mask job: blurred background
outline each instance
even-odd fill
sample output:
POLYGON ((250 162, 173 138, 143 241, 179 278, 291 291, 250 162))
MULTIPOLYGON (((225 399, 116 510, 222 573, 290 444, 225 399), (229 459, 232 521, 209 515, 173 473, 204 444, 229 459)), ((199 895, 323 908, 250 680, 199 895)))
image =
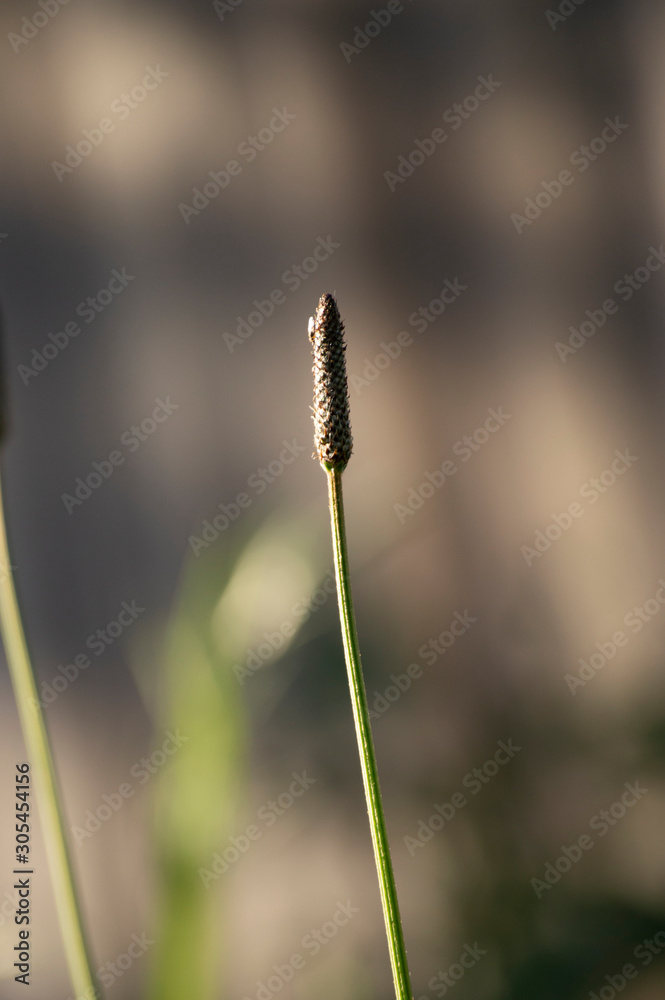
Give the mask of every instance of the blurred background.
MULTIPOLYGON (((665 795, 663 347, 665 204, 665 8, 654 0, 434 3, 425 0, 354 3, 6 0, 1 9, 2 145, 0 219, 6 369, 12 425, 3 468, 14 568, 55 753, 96 966, 109 998, 390 998, 392 989, 334 600, 325 477, 312 457, 311 362, 306 325, 322 292, 335 291, 347 330, 354 455, 344 478, 356 612, 415 998, 570 1000, 589 997, 657 1000, 665 985, 665 795)), ((23 995, 13 979, 13 772, 25 755, 7 671, 3 667, 1 708, 0 997, 23 995)), ((42 842, 34 830, 33 999, 71 997, 42 842)))

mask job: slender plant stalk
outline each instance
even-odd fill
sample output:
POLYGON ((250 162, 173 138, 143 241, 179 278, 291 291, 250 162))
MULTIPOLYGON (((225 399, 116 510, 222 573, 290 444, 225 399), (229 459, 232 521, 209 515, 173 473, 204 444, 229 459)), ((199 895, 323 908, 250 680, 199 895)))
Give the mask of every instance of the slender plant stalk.
POLYGON ((396 995, 401 1000, 413 1000, 394 876, 384 816, 366 694, 362 671, 351 590, 346 539, 341 472, 334 469, 328 471, 329 496, 335 567, 344 648, 356 733, 360 755, 361 767, 369 818, 396 995))
POLYGON ((349 571, 342 489, 342 474, 351 455, 352 447, 345 359, 344 328, 333 296, 328 294, 321 297, 315 317, 311 319, 309 333, 314 355, 314 417, 316 454, 327 475, 335 567, 344 650, 363 780, 396 996, 398 1000, 413 1000, 394 875, 388 841, 355 622, 349 571))
POLYGON ((65 835, 52 756, 31 662, 29 656, 12 574, 0 484, 0 623, 7 660, 32 773, 59 922, 64 944, 70 977, 75 996, 86 1000, 101 996, 93 974, 83 927, 65 835))

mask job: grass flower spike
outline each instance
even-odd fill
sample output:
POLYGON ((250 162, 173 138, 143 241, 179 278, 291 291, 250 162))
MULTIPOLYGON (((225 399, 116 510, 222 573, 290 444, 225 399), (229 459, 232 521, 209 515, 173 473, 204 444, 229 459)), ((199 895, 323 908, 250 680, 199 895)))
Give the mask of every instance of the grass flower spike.
POLYGON ((345 357, 344 329, 334 297, 328 293, 321 297, 315 317, 310 318, 309 335, 313 346, 314 362, 314 408, 315 442, 317 457, 326 470, 335 469, 342 471, 347 464, 352 452, 352 442, 345 357))
POLYGON ((310 319, 309 334, 313 349, 315 447, 317 456, 328 477, 330 511, 339 607, 345 656, 359 753, 396 996, 398 1000, 413 1000, 395 882, 386 829, 355 622, 349 572, 341 478, 352 453, 352 441, 345 357, 344 328, 334 296, 326 294, 321 297, 315 316, 310 319))

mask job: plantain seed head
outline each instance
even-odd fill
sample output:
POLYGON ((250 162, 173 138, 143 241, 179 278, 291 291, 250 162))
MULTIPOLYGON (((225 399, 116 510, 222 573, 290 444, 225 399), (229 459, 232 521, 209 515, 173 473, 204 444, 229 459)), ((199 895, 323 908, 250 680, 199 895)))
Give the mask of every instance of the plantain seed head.
POLYGON ((313 346, 314 402, 313 413, 316 456, 325 469, 342 471, 346 467, 352 452, 352 438, 349 413, 349 403, 345 356, 344 327, 333 295, 326 293, 320 298, 315 316, 309 320, 309 337, 313 346))

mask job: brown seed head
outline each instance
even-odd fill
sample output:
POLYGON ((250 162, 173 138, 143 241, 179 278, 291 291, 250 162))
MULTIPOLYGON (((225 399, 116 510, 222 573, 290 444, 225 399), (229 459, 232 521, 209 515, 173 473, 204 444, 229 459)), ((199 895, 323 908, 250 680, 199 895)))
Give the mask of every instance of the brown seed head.
POLYGON ((309 337, 313 346, 314 402, 314 435, 316 455, 325 469, 345 469, 352 452, 352 439, 349 414, 349 404, 345 357, 344 327, 334 297, 327 293, 320 298, 315 316, 309 320, 309 337))

